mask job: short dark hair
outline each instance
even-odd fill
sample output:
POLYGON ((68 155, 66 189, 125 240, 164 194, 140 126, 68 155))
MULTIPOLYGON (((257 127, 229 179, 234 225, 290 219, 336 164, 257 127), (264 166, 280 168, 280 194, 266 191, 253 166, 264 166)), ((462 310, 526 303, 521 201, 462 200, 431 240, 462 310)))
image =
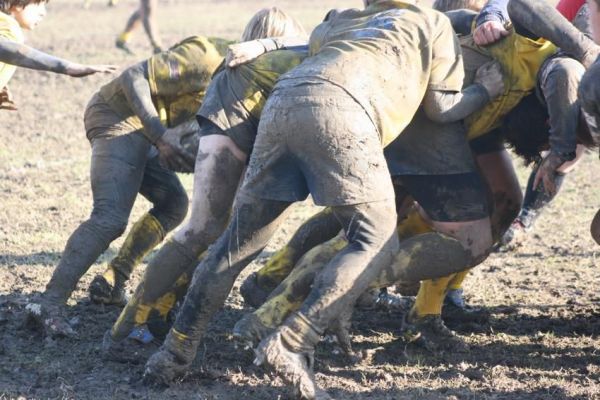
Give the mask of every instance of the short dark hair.
POLYGON ((525 164, 528 165, 541 160, 541 152, 547 148, 549 143, 550 127, 548 121, 548 114, 547 110, 541 103, 535 93, 531 93, 520 101, 518 105, 507 114, 503 121, 501 129, 506 141, 516 154, 524 159, 525 164))
POLYGON ((0 0, 0 11, 5 12, 9 11, 11 8, 16 7, 24 7, 30 4, 46 3, 50 0, 0 0))

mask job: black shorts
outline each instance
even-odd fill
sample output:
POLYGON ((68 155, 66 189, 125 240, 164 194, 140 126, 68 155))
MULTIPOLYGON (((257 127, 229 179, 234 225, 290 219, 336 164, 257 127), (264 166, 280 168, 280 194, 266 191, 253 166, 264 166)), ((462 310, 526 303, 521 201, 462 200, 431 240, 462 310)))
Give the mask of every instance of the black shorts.
POLYGON ((493 130, 469 141, 469 144, 473 153, 475 156, 497 152, 499 152, 505 149, 504 141, 504 137, 502 133, 500 127, 493 130))
POLYGON ((425 211, 432 220, 442 222, 461 222, 481 219, 490 216, 485 184, 478 173, 471 172, 462 174, 442 175, 399 175, 392 177, 396 195, 401 196, 407 193, 411 195, 425 211))

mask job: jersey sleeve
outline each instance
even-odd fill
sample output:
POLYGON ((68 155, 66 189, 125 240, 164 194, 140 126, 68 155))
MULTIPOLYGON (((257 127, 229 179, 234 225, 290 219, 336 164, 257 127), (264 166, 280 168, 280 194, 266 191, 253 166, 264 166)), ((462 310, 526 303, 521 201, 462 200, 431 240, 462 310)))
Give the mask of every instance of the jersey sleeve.
POLYGON ((457 37, 453 30, 449 19, 440 13, 437 25, 438 29, 433 34, 431 61, 431 71, 428 86, 428 90, 449 91, 457 92, 461 90, 464 79, 464 69, 460 45, 457 37))

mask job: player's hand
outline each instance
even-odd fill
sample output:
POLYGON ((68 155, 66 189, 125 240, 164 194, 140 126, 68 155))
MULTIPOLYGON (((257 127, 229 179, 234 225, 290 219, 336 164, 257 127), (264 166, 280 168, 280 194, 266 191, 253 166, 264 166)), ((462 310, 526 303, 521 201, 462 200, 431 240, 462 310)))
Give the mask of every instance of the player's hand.
POLYGON ((177 172, 193 172, 195 161, 194 157, 187 153, 180 144, 181 136, 178 131, 171 131, 171 134, 168 129, 159 140, 155 144, 159 152, 159 161, 162 166, 177 172))
POLYGON ((65 74, 74 77, 83 77, 94 74, 99 73, 113 73, 119 68, 114 65, 87 65, 75 63, 71 63, 66 66, 65 74))
POLYGON ((543 187, 546 192, 550 194, 555 194, 556 190, 556 185, 554 181, 556 177, 558 168, 565 162, 556 154, 551 151, 542 161, 539 167, 535 177, 533 187, 535 191, 541 182, 543 183, 543 187))
POLYGON ((490 98, 493 99, 503 93, 505 88, 503 78, 501 65, 496 61, 491 61, 482 65, 477 71, 474 79, 474 83, 479 83, 485 88, 490 98))
POLYGON ((475 44, 481 46, 485 46, 490 45, 498 41, 504 37, 509 35, 510 32, 498 21, 486 21, 475 29, 473 33, 473 37, 475 44))
POLYGON ((225 60, 227 67, 232 68, 250 62, 266 52, 265 46, 258 40, 251 41, 229 45, 225 60))
POLYGON ((14 103, 12 94, 9 89, 8 86, 6 86, 0 90, 0 110, 4 110, 15 111, 18 109, 15 103, 14 103))

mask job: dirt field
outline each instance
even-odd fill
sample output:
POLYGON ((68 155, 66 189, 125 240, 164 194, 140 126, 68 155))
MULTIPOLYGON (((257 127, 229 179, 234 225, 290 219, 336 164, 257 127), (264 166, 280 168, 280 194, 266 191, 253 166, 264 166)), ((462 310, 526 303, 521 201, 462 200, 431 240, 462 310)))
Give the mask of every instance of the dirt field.
MULTIPOLYGON (((10 84, 20 111, 0 113, 0 342, 0 398, 155 399, 283 399, 289 396, 279 379, 252 365, 252 355, 234 348, 229 331, 244 312, 237 286, 214 322, 189 378, 167 390, 147 389, 140 381, 144 365, 126 365, 102 361, 100 350, 101 337, 118 315, 118 308, 94 306, 87 301, 86 289, 91 279, 115 253, 122 240, 117 240, 85 277, 70 302, 69 315, 80 333, 79 340, 48 340, 22 327, 23 305, 31 295, 44 289, 69 235, 92 209, 88 177, 90 149, 84 134, 82 116, 86 102, 108 76, 77 80, 55 75, 20 70, 10 84)), ((397 339, 401 316, 379 312, 359 312, 354 316, 353 331, 357 350, 375 350, 371 361, 352 366, 326 342, 318 347, 316 368, 319 384, 337 399, 569 399, 600 398, 600 297, 598 293, 600 248, 588 236, 589 223, 600 202, 597 156, 588 155, 578 170, 568 177, 561 196, 542 218, 529 242, 517 252, 496 254, 474 271, 465 288, 471 303, 489 308, 492 316, 487 325, 454 326, 469 347, 465 351, 436 354, 406 346, 397 339)), ((88 10, 82 9, 80 0, 52 0, 46 21, 27 38, 34 47, 88 63, 114 63, 125 66, 149 55, 150 48, 141 32, 133 39, 137 57, 124 55, 113 47, 114 39, 137 1, 124 0, 115 8, 105 7, 106 0, 96 0, 88 10)), ((273 1, 181 0, 160 3, 159 23, 166 43, 173 43, 187 35, 198 34, 236 38, 253 11, 273 1)), ((280 0, 275 2, 312 28, 329 8, 360 6, 360 1, 306 0, 302 1, 280 0)), ((296 210, 269 247, 267 253, 281 245, 303 219, 316 210, 310 204, 302 204, 296 210)), ((149 204, 142 199, 136 204, 132 221, 145 211, 149 204)), ((139 281, 140 268, 131 283, 139 281)), ((187 187, 191 189, 189 176, 184 177, 187 187)), ((526 171, 519 166, 523 183, 526 171)))

